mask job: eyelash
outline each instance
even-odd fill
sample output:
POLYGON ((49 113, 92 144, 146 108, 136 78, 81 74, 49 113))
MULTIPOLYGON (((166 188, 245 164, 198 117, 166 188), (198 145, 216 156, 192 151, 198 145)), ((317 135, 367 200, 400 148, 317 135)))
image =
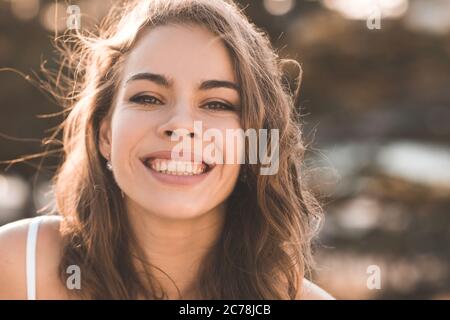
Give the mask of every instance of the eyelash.
MULTIPOLYGON (((135 103, 147 105, 148 104, 154 104, 154 103, 146 101, 142 101, 145 99, 152 99, 160 101, 160 100, 150 95, 138 95, 134 96, 129 99, 130 101, 135 103)), ((213 101, 206 104, 207 105, 216 104, 221 106, 223 108, 215 108, 209 110, 212 110, 216 111, 229 110, 234 110, 237 108, 233 106, 219 101, 213 101)))

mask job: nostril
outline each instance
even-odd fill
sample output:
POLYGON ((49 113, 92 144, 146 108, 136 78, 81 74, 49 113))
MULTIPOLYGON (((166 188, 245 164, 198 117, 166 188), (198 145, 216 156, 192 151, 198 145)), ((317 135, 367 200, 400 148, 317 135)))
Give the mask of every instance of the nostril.
MULTIPOLYGON (((175 131, 169 130, 165 130, 164 133, 169 137, 173 137, 171 136, 176 134, 176 132, 175 131)), ((195 133, 194 132, 190 132, 189 135, 190 138, 194 138, 195 137, 195 133)))
POLYGON ((166 136, 171 137, 173 133, 174 132, 170 130, 166 130, 164 131, 165 135, 168 135, 166 136))

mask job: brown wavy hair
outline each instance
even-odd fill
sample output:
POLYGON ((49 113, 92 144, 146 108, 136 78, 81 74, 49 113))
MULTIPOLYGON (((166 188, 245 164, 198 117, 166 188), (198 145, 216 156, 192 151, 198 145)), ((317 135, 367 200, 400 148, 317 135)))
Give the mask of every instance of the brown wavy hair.
POLYGON ((227 211, 224 226, 218 241, 202 262, 197 281, 201 299, 293 299, 297 297, 303 279, 312 266, 311 242, 318 229, 322 215, 321 205, 304 184, 302 164, 306 148, 303 142, 299 111, 296 104, 302 77, 300 65, 294 60, 280 58, 272 46, 266 33, 251 23, 237 4, 223 0, 146 0, 123 2, 115 6, 93 33, 75 32, 59 38, 57 45, 62 55, 60 72, 53 77, 55 88, 53 92, 65 109, 67 116, 55 134, 63 132, 63 160, 54 178, 54 186, 57 210, 62 216, 63 253, 60 268, 61 282, 67 279, 66 267, 77 264, 82 270, 82 284, 79 297, 94 299, 163 299, 167 296, 151 271, 151 261, 147 261, 132 232, 120 190, 105 165, 105 161, 99 150, 99 123, 110 113, 121 74, 121 67, 142 29, 171 24, 195 24, 205 27, 221 39, 230 52, 241 89, 242 112, 241 117, 242 129, 279 129, 279 169, 276 175, 259 175, 260 164, 243 164, 247 177, 246 183, 238 182, 227 201, 227 211), (283 68, 288 63, 293 63, 300 71, 292 90, 283 68), (133 257, 139 258, 140 266, 135 264, 133 257))

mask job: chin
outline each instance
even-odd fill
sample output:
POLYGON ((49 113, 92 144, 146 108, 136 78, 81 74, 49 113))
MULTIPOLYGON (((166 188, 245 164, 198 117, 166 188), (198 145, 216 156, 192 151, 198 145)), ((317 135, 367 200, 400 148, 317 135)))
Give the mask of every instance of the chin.
POLYGON ((147 203, 143 206, 147 211, 152 213, 156 215, 161 218, 176 219, 187 219, 196 218, 207 212, 207 209, 196 206, 191 206, 187 205, 188 201, 185 200, 181 201, 177 201, 173 199, 169 200, 163 200, 155 200, 149 203, 147 203), (157 203, 155 206, 155 201, 157 203))

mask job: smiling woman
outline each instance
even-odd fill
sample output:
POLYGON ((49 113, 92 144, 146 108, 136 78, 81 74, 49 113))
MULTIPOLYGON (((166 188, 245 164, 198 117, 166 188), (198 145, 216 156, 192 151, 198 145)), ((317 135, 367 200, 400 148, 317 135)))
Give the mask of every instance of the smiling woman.
MULTIPOLYGON (((266 35, 251 24, 233 2, 218 0, 153 0, 128 2, 113 9, 101 26, 97 37, 76 34, 73 39, 77 45, 70 47, 64 41, 62 67, 75 71, 62 102, 69 114, 61 127, 64 133, 64 159, 54 179, 58 218, 39 220, 17 222, 0 229, 0 287, 8 288, 9 295, 20 298, 159 299, 267 299, 332 298, 304 278, 312 264, 311 243, 321 217, 320 206, 304 185, 300 169, 304 151, 294 103, 299 88, 292 94, 284 84, 282 66, 286 61, 278 58, 266 35), (216 161, 200 150, 200 154, 183 148, 183 160, 174 157, 175 137, 183 138, 188 147, 204 139, 193 130, 195 121, 226 136, 225 130, 279 130, 277 145, 279 166, 276 174, 260 175, 260 164, 246 164, 217 161, 217 155, 224 158, 233 151, 247 159, 248 151, 226 140, 222 143, 213 141, 216 161), (66 287, 67 269, 75 265, 80 272, 80 289, 72 290, 66 287), (27 264, 26 282, 20 266, 27 264)), ((57 83, 59 93, 63 84, 57 83)))

